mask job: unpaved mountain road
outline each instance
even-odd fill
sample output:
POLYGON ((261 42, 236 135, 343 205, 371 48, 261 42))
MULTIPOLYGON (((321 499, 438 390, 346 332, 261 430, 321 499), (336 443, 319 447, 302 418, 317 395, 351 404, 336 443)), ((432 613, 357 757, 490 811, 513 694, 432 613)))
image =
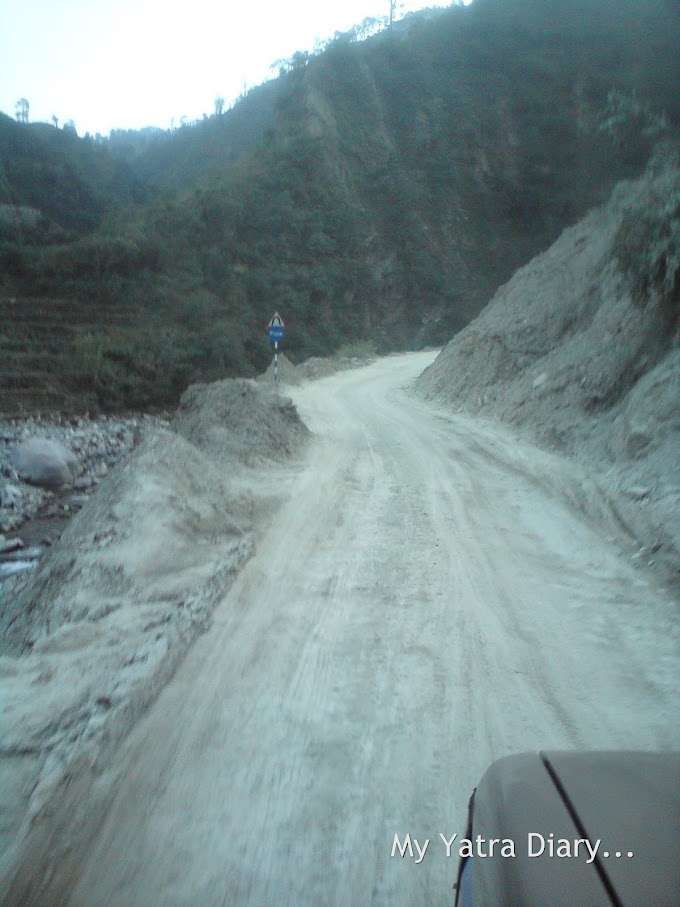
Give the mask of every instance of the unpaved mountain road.
POLYGON ((62 830, 76 854, 66 904, 86 907, 149 907, 153 905, 450 905, 456 866, 438 836, 463 832, 467 796, 489 761, 503 754, 537 748, 671 748, 679 746, 678 647, 674 603, 621 552, 618 521, 574 466, 509 440, 503 431, 441 412, 410 397, 402 390, 435 356, 431 352, 388 358, 290 391, 315 437, 289 497, 263 534, 257 550, 217 609, 212 630, 196 641, 183 665, 125 742, 111 771, 102 776, 99 790, 113 789, 99 834, 85 845, 74 828, 62 830), (424 861, 390 857, 395 834, 431 839, 424 861))

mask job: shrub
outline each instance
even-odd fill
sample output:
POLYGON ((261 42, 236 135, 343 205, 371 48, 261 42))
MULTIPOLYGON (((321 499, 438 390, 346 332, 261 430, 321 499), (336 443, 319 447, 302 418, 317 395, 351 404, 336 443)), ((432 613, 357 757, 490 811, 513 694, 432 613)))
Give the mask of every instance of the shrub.
POLYGON ((369 359, 375 357, 376 353, 375 344, 369 341, 357 341, 348 343, 339 347, 335 354, 336 358, 348 358, 369 359))
POLYGON ((614 249, 621 269, 631 280, 634 297, 638 303, 643 303, 651 291, 655 290, 668 300, 677 296, 680 283, 680 180, 676 178, 674 187, 663 201, 657 194, 646 200, 644 204, 629 211, 625 216, 616 238, 614 249))

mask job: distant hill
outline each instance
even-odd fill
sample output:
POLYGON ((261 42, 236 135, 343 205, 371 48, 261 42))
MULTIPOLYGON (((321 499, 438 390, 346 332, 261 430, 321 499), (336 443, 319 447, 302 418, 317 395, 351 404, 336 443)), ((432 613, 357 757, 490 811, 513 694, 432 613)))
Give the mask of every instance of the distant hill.
POLYGON ((145 201, 149 194, 127 164, 116 160, 102 147, 90 139, 79 138, 73 129, 65 128, 59 129, 44 123, 19 123, 0 113, 0 203, 39 209, 46 221, 69 231, 84 233, 97 227, 107 212, 145 201))
POLYGON ((200 183, 225 171, 260 145, 267 130, 272 128, 281 84, 277 79, 254 88, 232 106, 219 115, 206 116, 196 123, 183 125, 173 130, 148 129, 137 131, 114 130, 106 141, 106 146, 113 158, 127 163, 140 181, 154 190, 182 189, 200 183))
MULTIPOLYGON (((0 294, 20 299, 24 325, 13 326, 5 347, 13 350, 14 387, 26 384, 19 361, 34 310, 30 300, 59 300, 60 324, 71 305, 77 314, 77 334, 52 332, 51 386, 64 396, 112 407, 171 402, 189 380, 253 373, 266 367, 270 351, 262 327, 275 308, 287 319, 286 349, 291 360, 326 354, 346 342, 369 341, 381 352, 442 342, 468 323, 509 276, 593 206, 602 203, 618 179, 639 175, 658 137, 680 127, 680 12, 672 0, 477 0, 469 6, 414 14, 363 42, 352 32, 335 37, 321 54, 295 54, 281 77, 248 93, 231 111, 170 133, 114 134, 101 148, 80 146, 69 165, 82 174, 95 151, 103 174, 121 173, 121 182, 83 180, 83 186, 112 187, 110 210, 116 210, 118 186, 150 193, 150 198, 74 242, 48 245, 28 229, 0 244, 0 294)), ((49 196, 52 178, 32 195, 8 172, 4 198, 39 209, 49 196)), ((78 196, 74 182, 75 218, 107 209, 101 195, 78 196)), ((30 348, 33 364, 41 349, 36 326, 30 348)))

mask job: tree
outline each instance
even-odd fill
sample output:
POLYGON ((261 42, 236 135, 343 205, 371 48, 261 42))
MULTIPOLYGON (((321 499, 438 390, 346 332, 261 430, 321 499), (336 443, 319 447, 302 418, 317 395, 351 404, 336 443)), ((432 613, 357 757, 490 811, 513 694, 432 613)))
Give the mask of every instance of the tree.
POLYGON ((643 141, 651 143, 658 141, 668 135, 670 128, 664 112, 658 112, 650 104, 639 99, 636 94, 613 90, 608 94, 606 110, 597 129, 604 134, 618 147, 635 145, 643 141))
POLYGON ((58 118, 56 115, 53 115, 52 118, 55 128, 58 128, 59 119, 58 118))
MULTIPOLYGON (((305 51, 296 51, 291 58, 276 61, 276 64, 280 64, 279 75, 281 76, 288 73, 302 70, 307 66, 311 58, 310 52, 305 51)), ((245 90, 245 82, 244 84, 244 92, 245 90)))
POLYGON ((22 98, 17 101, 16 106, 16 117, 19 122, 28 123, 29 115, 29 103, 27 99, 22 98))
POLYGON ((396 0, 388 0, 389 6, 389 25, 391 26, 393 24, 396 8, 396 4, 397 6, 396 0))
POLYGON ((218 116, 223 113, 224 105, 224 98, 218 97, 215 101, 215 114, 218 116))
POLYGON ((77 130, 75 122, 71 119, 67 120, 63 126, 64 131, 68 131, 73 133, 77 135, 77 130))
POLYGON ((366 17, 359 25, 355 26, 357 40, 361 41, 369 37, 379 31, 384 25, 384 18, 379 19, 374 17, 366 17))

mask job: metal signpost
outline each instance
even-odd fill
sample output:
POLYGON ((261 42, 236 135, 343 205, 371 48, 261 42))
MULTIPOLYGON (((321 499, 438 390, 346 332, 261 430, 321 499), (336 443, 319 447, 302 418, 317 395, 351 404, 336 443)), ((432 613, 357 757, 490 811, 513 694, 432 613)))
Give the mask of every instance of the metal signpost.
POLYGON ((266 327, 270 339, 274 344, 275 354, 274 352, 275 381, 278 382, 278 343, 284 339, 285 325, 279 313, 275 312, 266 327))

